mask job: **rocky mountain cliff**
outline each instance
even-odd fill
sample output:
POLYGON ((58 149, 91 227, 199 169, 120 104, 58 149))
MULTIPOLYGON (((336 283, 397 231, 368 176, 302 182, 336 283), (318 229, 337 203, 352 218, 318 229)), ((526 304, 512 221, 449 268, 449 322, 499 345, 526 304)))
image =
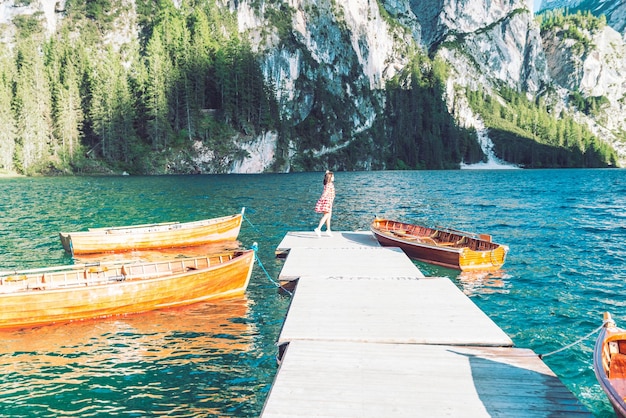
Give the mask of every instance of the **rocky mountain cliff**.
MULTIPOLYGON (((293 1, 289 3, 292 10, 291 22, 294 35, 301 42, 302 48, 288 50, 281 48, 280 37, 267 32, 268 24, 247 1, 239 2, 237 8, 241 32, 250 34, 257 50, 264 56, 262 66, 269 81, 280 88, 278 93, 286 113, 303 117, 314 97, 296 86, 305 79, 312 80, 322 77, 331 84, 329 90, 338 95, 359 91, 361 95, 352 95, 351 114, 357 131, 367 129, 376 115, 375 108, 384 105, 376 92, 406 64, 404 51, 412 45, 423 48, 448 62, 452 71, 448 80, 446 100, 450 111, 464 127, 475 128, 487 154, 491 146, 489 135, 480 118, 471 111, 462 92, 465 87, 494 91, 503 85, 536 96, 550 96, 548 100, 558 101, 557 108, 566 108, 568 91, 579 91, 587 95, 608 97, 610 103, 595 120, 581 114, 577 116, 619 149, 622 160, 626 157, 626 150, 613 132, 625 129, 623 115, 624 79, 624 43, 615 31, 608 27, 592 36, 592 47, 582 53, 573 51, 569 40, 560 38, 558 33, 547 33, 542 36, 526 1, 520 0, 387 0, 379 2, 366 0, 330 1, 315 2, 293 1), (316 65, 306 68, 303 51, 309 54, 316 65), (360 69, 356 78, 347 76, 354 67, 360 69)), ((320 149, 319 153, 330 152, 334 149, 320 149)), ((336 147, 342 147, 342 142, 337 140, 336 147)))
POLYGON ((564 36, 562 28, 548 31, 542 35, 543 47, 548 58, 550 76, 556 85, 571 92, 579 92, 589 98, 601 98, 605 101, 596 115, 587 121, 602 136, 612 143, 619 152, 623 160, 626 150, 623 134, 626 129, 626 119, 624 115, 626 100, 626 15, 626 3, 609 0, 543 0, 541 7, 543 11, 551 9, 567 8, 573 11, 590 12, 597 16, 606 16, 607 26, 594 30, 580 28, 584 38, 583 42, 564 36))
MULTIPOLYGON (((449 72, 443 98, 448 109, 461 126, 475 131, 485 154, 493 160, 491 136, 481 117, 472 110, 465 95, 466 89, 485 91, 496 97, 503 86, 526 94, 533 99, 540 97, 553 103, 554 117, 562 110, 570 111, 619 151, 622 166, 626 164, 626 148, 623 143, 626 130, 623 114, 626 94, 624 27, 625 6, 611 0, 543 0, 542 10, 565 6, 586 7, 606 14, 610 26, 586 35, 590 40, 582 50, 558 30, 541 33, 527 0, 312 0, 292 0, 276 2, 260 2, 256 0, 216 0, 217 4, 236 16, 240 34, 247 39, 258 56, 264 78, 276 96, 281 120, 289 121, 294 130, 314 112, 319 123, 317 144, 302 145, 291 137, 288 144, 280 144, 278 132, 267 132, 238 142, 245 155, 232 164, 231 172, 263 172, 281 159, 281 171, 290 171, 299 154, 306 153, 325 161, 334 168, 347 168, 323 158, 344 152, 358 140, 367 142, 375 140, 377 123, 388 107, 385 91, 388 82, 405 70, 416 50, 422 50, 434 59, 441 59, 448 63, 449 72), (602 107, 590 116, 570 107, 571 92, 591 97, 603 97, 602 107)), ((0 22, 5 43, 11 38, 10 22, 15 15, 40 13, 49 32, 54 32, 63 18, 64 1, 50 0, 28 3, 9 0, 0 4, 0 22)), ((134 21, 126 20, 119 33, 107 35, 108 42, 121 44, 141 32, 134 21)), ((375 156, 365 155, 350 169, 370 169, 375 156)), ((196 158, 199 164, 212 152, 199 146, 196 158)), ((127 2, 130 11, 135 3, 127 2)))
MULTIPOLYGON (((602 103, 597 113, 588 122, 606 137, 611 138, 614 132, 626 131, 626 121, 624 117, 626 96, 626 46, 621 35, 612 28, 607 26, 599 30, 589 31, 583 31, 587 41, 583 43, 563 36, 560 30, 547 31, 542 37, 544 50, 549 59, 548 64, 550 75, 555 84, 571 92, 579 92, 584 96, 590 98, 602 98, 602 103)), ((615 138, 612 143, 624 154, 624 144, 615 138)))

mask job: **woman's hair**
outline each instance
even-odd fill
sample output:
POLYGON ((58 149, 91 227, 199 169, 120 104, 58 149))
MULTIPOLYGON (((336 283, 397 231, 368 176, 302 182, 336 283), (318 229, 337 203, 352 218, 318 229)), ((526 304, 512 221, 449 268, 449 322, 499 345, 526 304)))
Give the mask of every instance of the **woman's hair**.
POLYGON ((333 172, 327 170, 324 177, 323 184, 325 185, 332 180, 333 172))

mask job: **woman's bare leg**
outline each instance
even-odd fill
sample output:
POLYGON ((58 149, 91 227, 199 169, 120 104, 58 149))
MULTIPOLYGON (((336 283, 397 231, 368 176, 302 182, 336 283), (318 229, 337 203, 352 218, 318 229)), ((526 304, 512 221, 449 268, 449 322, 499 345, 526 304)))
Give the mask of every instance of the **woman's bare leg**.
POLYGON ((328 225, 330 221, 330 217, 331 213, 329 212, 325 212, 320 221, 317 228, 315 229, 320 230, 322 226, 326 223, 328 225))

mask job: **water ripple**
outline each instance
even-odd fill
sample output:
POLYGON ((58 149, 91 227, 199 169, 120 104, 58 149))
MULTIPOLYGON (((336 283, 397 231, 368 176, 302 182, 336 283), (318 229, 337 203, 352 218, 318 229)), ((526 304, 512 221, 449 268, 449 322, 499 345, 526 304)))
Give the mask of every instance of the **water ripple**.
MULTIPOLYGON (((449 171, 335 173, 337 195, 333 217, 334 230, 367 230, 375 215, 423 224, 491 234, 495 240, 511 247, 507 262, 500 273, 469 274, 416 262, 425 275, 450 278, 521 347, 527 347, 539 354, 549 353, 579 339, 599 326, 603 311, 610 310, 618 323, 626 324, 626 211, 626 170, 463 170, 449 171)), ((257 266, 245 299, 131 316, 40 327, 34 329, 0 333, 0 391, 3 395, 3 415, 54 417, 58 416, 161 415, 184 417, 223 416, 258 416, 277 370, 275 345, 291 298, 280 293, 257 266)), ((12 269, 71 263, 73 259, 62 251, 57 232, 109 225, 171 221, 187 221, 235 213, 246 207, 246 219, 239 238, 244 247, 258 241, 260 259, 271 278, 276 278, 284 262, 275 258, 274 250, 288 231, 312 230, 320 218, 312 210, 322 188, 321 173, 257 175, 0 179, 0 193, 7 198, 0 201, 0 269, 12 269)), ((591 369, 592 339, 543 359, 572 392, 598 417, 613 415, 591 369)))

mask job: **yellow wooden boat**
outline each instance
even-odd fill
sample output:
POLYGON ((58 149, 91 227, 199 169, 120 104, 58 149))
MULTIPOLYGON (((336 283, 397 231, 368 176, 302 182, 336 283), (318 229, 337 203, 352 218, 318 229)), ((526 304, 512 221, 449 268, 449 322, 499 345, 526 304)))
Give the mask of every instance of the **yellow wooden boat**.
POLYGON ((596 377, 600 385, 606 394, 615 412, 618 417, 626 417, 626 330, 617 327, 610 314, 607 311, 604 315, 604 325, 597 338, 594 350, 593 365, 596 377))
POLYGON ((381 245, 401 248, 410 258, 454 269, 465 271, 481 270, 486 271, 500 269, 504 264, 509 250, 508 246, 491 242, 491 236, 484 234, 479 235, 445 228, 432 228, 391 220, 375 218, 370 227, 371 231, 381 245))
POLYGON ((60 232, 60 238, 65 251, 73 255, 155 249, 194 246, 229 240, 237 240, 241 226, 245 207, 239 214, 185 223, 173 222, 114 227, 92 228, 87 231, 73 232, 60 232))
POLYGON ((157 309, 181 306, 203 301, 233 297, 244 294, 250 280, 255 257, 254 250, 239 250, 216 254, 139 263, 127 262, 92 263, 7 272, 0 272, 0 328, 16 328, 114 315, 144 312, 157 309))

